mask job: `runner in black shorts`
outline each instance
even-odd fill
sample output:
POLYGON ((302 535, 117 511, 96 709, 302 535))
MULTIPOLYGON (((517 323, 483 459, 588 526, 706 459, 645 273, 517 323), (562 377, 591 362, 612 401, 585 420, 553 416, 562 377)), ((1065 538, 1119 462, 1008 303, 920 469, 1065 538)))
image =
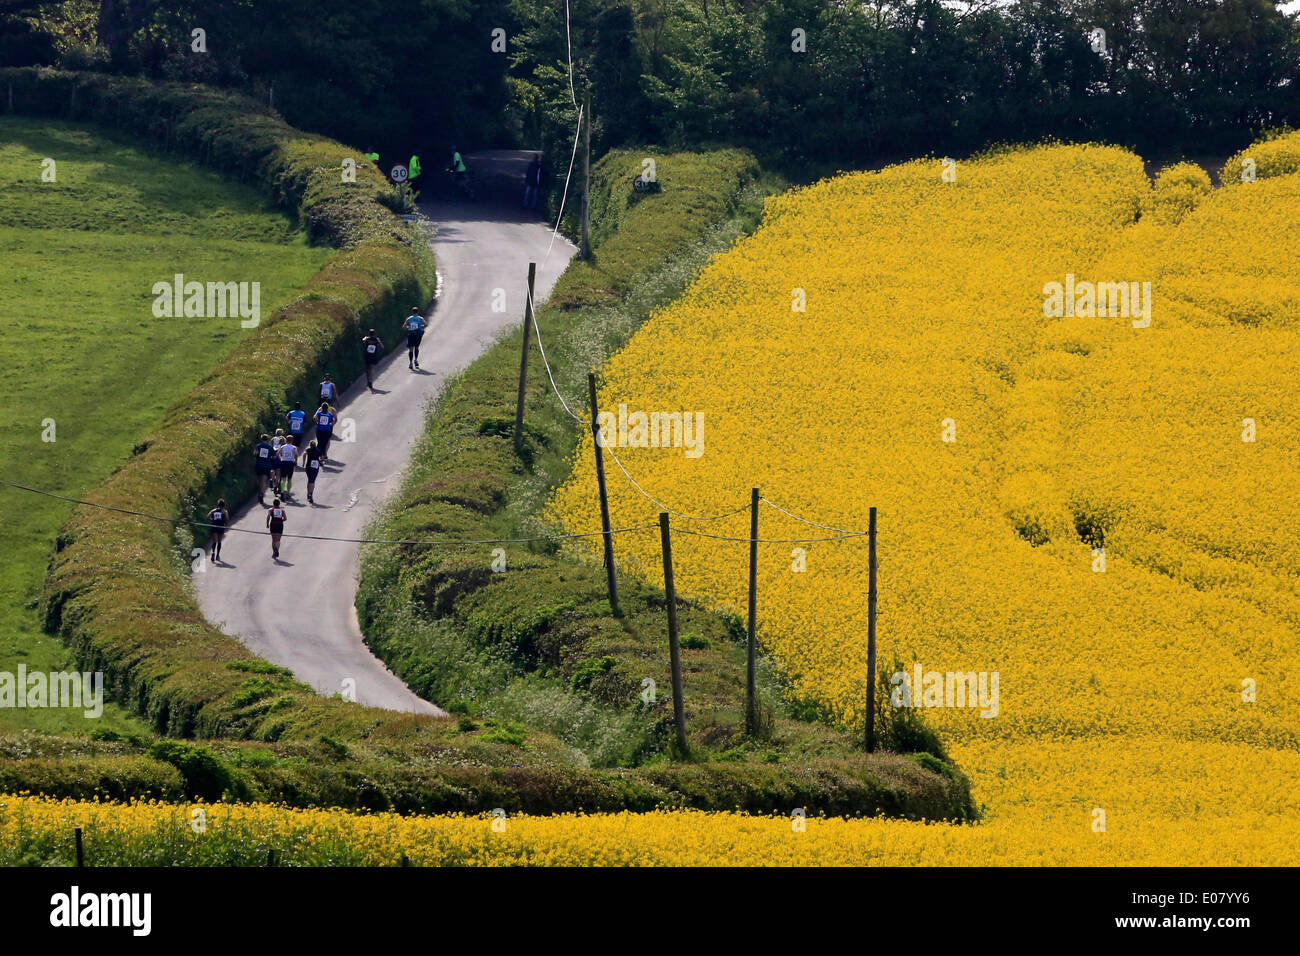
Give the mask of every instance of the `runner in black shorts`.
POLYGON ((362 340, 366 376, 368 388, 373 392, 373 369, 382 356, 383 344, 377 335, 374 329, 370 329, 367 334, 362 340))
POLYGON ((337 387, 329 374, 325 374, 324 378, 319 387, 319 396, 321 401, 327 403, 331 404, 337 400, 338 396, 337 387))
POLYGON ((209 543, 211 560, 215 563, 220 563, 220 552, 225 530, 229 523, 230 516, 224 499, 219 499, 216 507, 207 513, 206 520, 211 526, 209 543))
POLYGON ((280 541, 286 518, 286 511, 282 506, 281 501, 277 496, 273 502, 272 507, 268 510, 266 522, 272 538, 273 558, 278 558, 280 541))
POLYGON ((254 449, 255 473, 259 503, 265 505, 264 497, 269 482, 276 467, 275 451, 266 434, 262 434, 254 449))
POLYGON ((320 460, 327 460, 327 453, 332 434, 332 427, 337 419, 327 402, 322 401, 319 408, 314 414, 316 440, 312 444, 319 445, 320 460))
POLYGON ((320 461, 322 457, 322 452, 316 441, 312 440, 303 453, 303 461, 307 476, 307 499, 308 503, 314 503, 313 496, 314 486, 320 470, 320 461))
POLYGON ((403 323, 407 338, 408 358, 408 368, 413 370, 419 368, 418 356, 420 343, 425 329, 425 322, 421 310, 417 307, 412 307, 411 313, 403 323))
POLYGON ((286 438, 285 442, 280 447, 278 453, 280 459, 279 464, 279 492, 281 496, 291 494, 291 484, 299 449, 293 444, 292 438, 286 438))

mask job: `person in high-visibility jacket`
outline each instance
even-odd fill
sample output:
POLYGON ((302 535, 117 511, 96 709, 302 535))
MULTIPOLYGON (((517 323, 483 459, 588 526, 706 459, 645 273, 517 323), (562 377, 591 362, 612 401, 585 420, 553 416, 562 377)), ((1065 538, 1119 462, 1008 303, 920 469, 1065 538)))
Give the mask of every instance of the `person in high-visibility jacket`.
POLYGON ((408 167, 408 182, 413 183, 421 175, 421 168, 418 155, 413 154, 410 159, 408 167))
POLYGON ((376 152, 370 152, 365 154, 365 157, 373 163, 378 167, 379 163, 380 155, 376 152))
POLYGON ((463 196, 471 196, 468 183, 467 168, 457 148, 453 145, 451 159, 448 170, 453 173, 457 192, 463 196))

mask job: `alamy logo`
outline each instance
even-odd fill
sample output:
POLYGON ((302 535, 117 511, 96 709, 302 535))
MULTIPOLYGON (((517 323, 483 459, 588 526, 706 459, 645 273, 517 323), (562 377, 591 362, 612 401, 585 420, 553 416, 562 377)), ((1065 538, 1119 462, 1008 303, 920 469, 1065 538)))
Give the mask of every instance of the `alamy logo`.
POLYGON ((48 673, 40 671, 28 672, 25 664, 18 664, 17 674, 6 671, 0 672, 0 708, 28 709, 65 707, 83 710, 86 718, 97 718, 102 715, 104 700, 102 672, 60 672, 48 673))
POLYGON ((151 293, 155 296, 153 315, 159 318, 184 317, 205 317, 210 318, 241 317, 241 328, 256 328, 260 323, 260 282, 186 282, 183 274, 175 274, 172 282, 160 281, 154 284, 151 293))
POLYGON ((51 898, 50 926, 64 928, 87 927, 129 927, 137 937, 148 936, 151 931, 151 893, 81 893, 78 886, 73 885, 68 893, 56 893, 51 898))
POLYGON ((1101 316, 1133 318, 1132 328, 1147 328, 1151 320, 1151 282, 1076 282, 1074 274, 1066 274, 1064 284, 1052 281, 1043 285, 1043 314, 1049 317, 1094 317, 1101 316))
POLYGON ((912 675, 905 671, 897 671, 890 677, 894 688, 891 693, 891 704, 895 707, 933 708, 942 707, 979 707, 983 718, 996 717, 999 711, 999 672, 924 672, 921 663, 915 663, 912 675))
POLYGON ((658 412, 648 413, 636 411, 629 414, 627 404, 620 404, 617 417, 610 411, 600 412, 597 418, 598 428, 597 440, 602 447, 623 447, 684 448, 685 458, 699 458, 704 452, 703 427, 703 412, 658 412))

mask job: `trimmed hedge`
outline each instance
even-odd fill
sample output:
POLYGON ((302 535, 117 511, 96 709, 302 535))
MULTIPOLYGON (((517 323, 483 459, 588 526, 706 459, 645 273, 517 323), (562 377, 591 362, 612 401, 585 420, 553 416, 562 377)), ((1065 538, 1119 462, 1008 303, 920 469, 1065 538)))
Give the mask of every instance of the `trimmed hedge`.
POLYGON ((352 810, 415 813, 485 813, 499 807, 511 813, 610 812, 684 808, 788 813, 795 808, 833 816, 889 815, 911 819, 971 820, 967 787, 909 757, 881 753, 869 765, 817 759, 799 767, 737 763, 667 764, 636 770, 586 770, 559 764, 466 765, 425 760, 398 764, 373 745, 361 743, 340 752, 336 744, 324 741, 254 747, 246 743, 214 742, 205 746, 162 740, 141 753, 121 744, 84 744, 77 753, 60 760, 45 752, 14 760, 0 740, 0 794, 32 791, 59 797, 127 799, 137 797, 170 801, 240 799, 302 807, 335 807, 352 810))
POLYGON ((0 793, 17 793, 28 792, 81 800, 98 798, 125 801, 140 799, 180 800, 185 798, 184 782, 179 770, 165 763, 144 757, 101 757, 88 759, 39 758, 22 760, 0 760, 0 793))
MULTIPOLYGON (((693 153, 669 153, 652 148, 641 150, 613 150, 602 157, 591 169, 590 240, 593 251, 590 261, 574 260, 551 292, 547 307, 566 310, 605 304, 625 294, 634 282, 699 240, 708 227, 725 219, 734 211, 741 191, 760 174, 757 162, 749 151, 725 149, 693 153), (644 158, 654 158, 661 191, 643 194, 632 191, 631 180, 642 172, 644 158)), ((579 225, 575 219, 568 225, 576 233, 579 225)))
MULTIPOLYGON (((414 301, 429 302, 435 275, 427 239, 400 221, 387 206, 392 190, 358 150, 293 129, 246 98, 193 85, 155 85, 134 79, 31 69, 0 71, 0 84, 12 92, 14 112, 88 120, 129 133, 157 147, 182 152, 229 175, 259 183, 273 200, 304 224, 313 241, 332 244, 341 250, 307 285, 298 298, 274 312, 192 391, 168 410, 163 422, 107 481, 87 497, 97 503, 177 519, 197 519, 199 499, 246 496, 252 484, 245 461, 257 434, 270 428, 294 401, 315 398, 314 384, 328 367, 341 382, 360 372, 359 329, 398 320, 414 301), (356 160, 356 182, 346 184, 339 172, 348 156, 356 160)), ((82 506, 75 510, 57 537, 42 600, 44 626, 64 638, 81 669, 103 671, 110 694, 143 715, 157 731, 173 736, 246 736, 272 739, 296 733, 356 735, 398 715, 320 698, 308 687, 278 674, 276 699, 247 700, 245 673, 227 665, 254 657, 239 641, 206 624, 175 556, 178 538, 172 524, 82 506)))

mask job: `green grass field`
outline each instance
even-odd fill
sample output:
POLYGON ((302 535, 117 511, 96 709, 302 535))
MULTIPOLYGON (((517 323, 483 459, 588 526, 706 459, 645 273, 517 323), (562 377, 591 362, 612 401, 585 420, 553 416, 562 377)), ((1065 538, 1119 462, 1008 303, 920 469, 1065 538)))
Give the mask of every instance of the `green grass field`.
MULTIPOLYGON (((55 121, 0 118, 0 351, 7 373, 0 394, 0 478, 74 497, 82 497, 131 454, 133 446, 161 420, 164 411, 248 334, 237 318, 155 318, 153 285, 182 272, 188 281, 261 283, 260 312, 263 321, 331 257, 330 248, 308 246, 293 224, 255 191, 197 167, 152 154, 95 129, 55 121), (54 159, 55 182, 42 182, 42 161, 54 159), (47 421, 53 420, 55 441, 48 441, 47 421)), ((72 505, 0 486, 0 671, 65 669, 71 666, 63 644, 41 632, 35 612, 40 586, 56 533, 72 505)), ((79 710, 0 708, 0 729, 88 730, 79 710)), ((110 705, 96 727, 147 732, 119 708, 110 705)))

